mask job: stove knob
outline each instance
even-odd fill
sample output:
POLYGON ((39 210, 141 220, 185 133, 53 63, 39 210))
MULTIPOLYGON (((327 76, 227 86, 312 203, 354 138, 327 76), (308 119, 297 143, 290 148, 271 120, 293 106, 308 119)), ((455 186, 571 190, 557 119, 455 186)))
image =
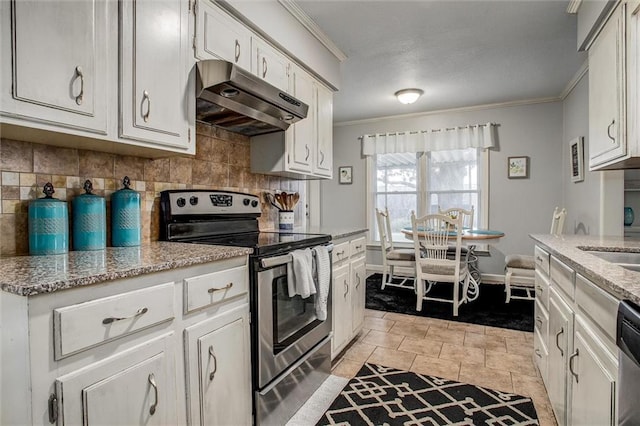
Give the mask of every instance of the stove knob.
POLYGON ((189 201, 192 206, 193 206, 197 205, 198 201, 198 197, 194 196, 191 196, 189 201))
POLYGON ((177 206, 180 207, 184 207, 186 204, 186 200, 182 197, 181 197, 177 199, 177 206))
POLYGON ((250 202, 250 199, 246 198, 242 200, 244 201, 243 202, 244 206, 249 206, 250 202))
POLYGON ((258 206, 258 202, 257 200, 253 200, 252 202, 251 200, 251 206, 255 208, 256 207, 258 206))

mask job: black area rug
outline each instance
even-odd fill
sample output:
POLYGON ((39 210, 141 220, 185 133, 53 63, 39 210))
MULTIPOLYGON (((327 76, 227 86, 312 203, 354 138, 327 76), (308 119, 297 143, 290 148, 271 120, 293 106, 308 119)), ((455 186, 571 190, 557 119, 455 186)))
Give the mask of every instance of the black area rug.
POLYGON ((333 402, 317 425, 435 425, 538 425, 537 415, 531 399, 523 396, 444 379, 366 363, 333 402))
MULTIPOLYGON (((480 294, 477 299, 460 306, 458 316, 454 317, 452 313, 452 303, 424 300, 421 312, 416 311, 416 297, 413 289, 392 287, 388 286, 381 290, 382 274, 374 274, 367 279, 366 300, 366 308, 371 309, 463 322, 532 332, 534 328, 534 300, 511 300, 509 304, 505 303, 504 285, 486 284, 480 284, 480 294)), ((451 298, 453 289, 450 283, 443 283, 435 285, 430 292, 429 296, 451 298)), ((394 282, 398 282, 402 280, 395 279, 394 282)))

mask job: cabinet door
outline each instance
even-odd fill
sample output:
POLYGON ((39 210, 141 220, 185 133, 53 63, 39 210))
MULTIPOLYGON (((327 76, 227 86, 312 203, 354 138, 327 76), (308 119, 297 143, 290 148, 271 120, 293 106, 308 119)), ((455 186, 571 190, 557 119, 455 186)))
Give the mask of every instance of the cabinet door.
POLYGON ((339 352, 350 337, 352 332, 352 311, 351 302, 350 265, 348 263, 334 269, 333 274, 333 309, 332 309, 334 333, 332 343, 332 358, 339 352))
POLYGON ((289 66, 289 62, 286 57, 262 40, 255 37, 252 39, 254 64, 252 62, 252 71, 261 78, 276 87, 286 92, 289 92, 289 78, 288 74, 289 66))
POLYGON ((625 13, 626 3, 618 6, 598 36, 589 50, 589 142, 590 168, 595 169, 627 154, 627 149, 625 115, 626 72, 625 67, 625 13))
MULTIPOLYGON (((107 1, 91 0, 79 2, 59 1, 21 1, 2 1, 0 14, 3 26, 11 27, 11 36, 2 41, 3 72, 2 110, 10 115, 25 116, 44 122, 105 134, 107 130, 107 60, 108 56, 107 23, 107 1)), ((3 38, 9 34, 3 32, 3 38)))
POLYGON ((321 176, 331 178, 333 174, 333 144, 332 140, 333 130, 333 94, 330 90, 317 83, 317 138, 314 173, 321 176))
POLYGON ((179 0, 134 0, 121 2, 121 126, 121 137, 180 148, 190 148, 189 123, 189 105, 194 102, 195 91, 190 85, 187 72, 188 36, 188 2, 179 0))
POLYGON ((251 378, 248 305, 246 304, 188 328, 185 332, 186 355, 189 423, 193 425, 236 425, 251 424, 251 378))
POLYGON ((95 364, 78 372, 61 377, 56 382, 59 404, 61 404, 62 424, 109 425, 158 425, 177 424, 176 408, 177 398, 175 375, 175 361, 169 345, 176 345, 167 338, 162 340, 150 342, 95 364))
POLYGON ((565 302, 561 300, 557 293, 553 290, 550 297, 549 312, 549 340, 547 366, 547 391, 559 425, 562 426, 567 424, 567 385, 568 359, 572 348, 570 344, 573 333, 573 313, 570 308, 565 302))
POLYGON ((608 364, 615 363, 615 359, 605 360, 614 356, 602 355, 607 350, 594 339, 587 334, 576 330, 574 345, 574 351, 570 359, 571 387, 572 402, 571 407, 571 425, 613 425, 617 424, 615 413, 615 379, 607 367, 608 364))
POLYGON ((360 331, 364 320, 365 309, 366 277, 365 257, 361 257, 351 262, 351 281, 353 289, 352 297, 351 301, 352 305, 352 335, 360 331))
POLYGON ((251 33, 247 28, 207 0, 198 3, 196 17, 196 56, 200 59, 223 59, 250 71, 251 63, 251 33))
POLYGON ((311 172, 312 168, 313 154, 316 138, 316 86, 312 77, 300 69, 296 69, 292 74, 292 94, 310 107, 306 118, 294 124, 287 130, 288 162, 288 168, 292 170, 307 172, 311 172))

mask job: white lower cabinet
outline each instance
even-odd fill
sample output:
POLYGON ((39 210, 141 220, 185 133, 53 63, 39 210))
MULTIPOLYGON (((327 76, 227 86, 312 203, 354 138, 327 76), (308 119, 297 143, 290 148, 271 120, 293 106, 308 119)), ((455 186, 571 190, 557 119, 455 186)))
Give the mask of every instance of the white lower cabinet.
POLYGON ((366 241, 364 236, 357 235, 347 239, 339 239, 334 242, 335 246, 333 252, 332 307, 333 322, 332 359, 336 357, 353 339, 361 331, 364 320, 366 284, 366 268, 365 253, 366 241))
POLYGON ((2 352, 1 374, 0 425, 35 425, 247 425, 251 424, 251 380, 247 256, 242 256, 215 262, 32 296, 22 296, 0 291, 0 332, 2 352), (196 295, 200 297, 197 305, 187 299, 196 295), (215 290, 203 295, 202 288, 215 290))
POLYGON ((58 424, 113 425, 158 425, 177 424, 177 395, 174 350, 167 336, 106 359, 87 368, 61 377, 56 380, 56 393, 61 408, 58 417, 58 424))
MULTIPOLYGON (((617 425, 616 397, 618 372, 617 349, 615 343, 615 329, 618 300, 583 276, 575 273, 573 268, 551 255, 549 289, 548 294, 548 333, 545 346, 544 332, 546 319, 542 305, 545 299, 537 295, 536 306, 536 328, 534 336, 534 357, 542 375, 558 425, 617 425)), ((545 276, 543 268, 536 267, 536 284, 545 276)))
POLYGON ((190 425, 251 425, 251 369, 246 367, 250 365, 249 320, 248 305, 244 305, 185 329, 186 364, 188 379, 188 412, 190 425))

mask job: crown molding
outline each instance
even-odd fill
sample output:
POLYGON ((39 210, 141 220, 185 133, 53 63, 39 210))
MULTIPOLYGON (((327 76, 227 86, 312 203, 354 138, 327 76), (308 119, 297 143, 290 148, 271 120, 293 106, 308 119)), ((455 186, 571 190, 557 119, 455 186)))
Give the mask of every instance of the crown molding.
POLYGON ((384 120, 392 120, 412 118, 447 113, 467 112, 499 108, 512 107, 546 103, 550 103, 562 101, 562 98, 558 97, 548 97, 546 98, 542 98, 504 102, 463 107, 438 110, 406 114, 379 117, 357 120, 341 122, 334 122, 334 127, 346 126, 372 123, 384 120))
POLYGON ((279 3, 304 27, 341 62, 348 58, 346 54, 338 47, 335 44, 322 30, 298 5, 294 0, 278 0, 279 3))
POLYGON ((567 84, 563 90, 560 95, 560 100, 564 100, 571 92, 580 81, 588 72, 588 59, 583 62, 583 64, 572 78, 567 84))
POLYGON ((582 2, 582 0, 570 0, 568 5, 567 8, 567 13, 572 14, 577 14, 579 8, 582 2))

